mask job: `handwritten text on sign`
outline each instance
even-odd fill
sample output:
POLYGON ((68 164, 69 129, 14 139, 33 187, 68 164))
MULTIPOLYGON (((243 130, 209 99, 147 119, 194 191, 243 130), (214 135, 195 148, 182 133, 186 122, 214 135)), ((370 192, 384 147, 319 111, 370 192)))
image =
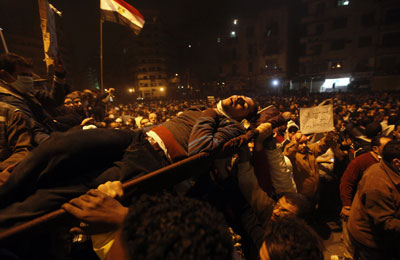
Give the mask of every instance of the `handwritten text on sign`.
POLYGON ((325 106, 320 106, 309 108, 300 108, 300 129, 303 134, 316 133, 328 132, 334 130, 333 121, 333 105, 323 105, 325 106))

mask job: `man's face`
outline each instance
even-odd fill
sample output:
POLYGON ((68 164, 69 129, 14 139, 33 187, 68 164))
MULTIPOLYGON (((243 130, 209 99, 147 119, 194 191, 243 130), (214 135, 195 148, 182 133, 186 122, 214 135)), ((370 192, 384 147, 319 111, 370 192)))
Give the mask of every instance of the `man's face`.
POLYGON ((72 101, 75 108, 80 109, 82 106, 81 98, 79 97, 75 98, 72 100, 72 101))
POLYGON ((152 124, 156 124, 157 122, 157 115, 155 113, 151 113, 150 115, 149 113, 149 120, 152 124))
POLYGON ((300 143, 299 142, 298 149, 301 153, 305 153, 307 149, 307 141, 304 141, 300 143))
POLYGON ((222 100, 221 104, 225 112, 230 116, 235 119, 241 120, 243 119, 255 110, 256 108, 255 102, 250 98, 248 97, 235 95, 223 100, 222 100))
POLYGON ((149 120, 147 119, 142 119, 140 122, 140 127, 142 127, 146 126, 149 122, 149 120))
POLYGON ((73 106, 73 102, 71 98, 65 98, 64 102, 64 106, 68 108, 73 108, 74 104, 73 106))
POLYGON ((278 218, 288 216, 295 216, 297 215, 299 210, 298 209, 296 205, 291 204, 287 201, 285 196, 282 196, 275 205, 273 211, 271 218, 272 220, 276 220, 278 218))

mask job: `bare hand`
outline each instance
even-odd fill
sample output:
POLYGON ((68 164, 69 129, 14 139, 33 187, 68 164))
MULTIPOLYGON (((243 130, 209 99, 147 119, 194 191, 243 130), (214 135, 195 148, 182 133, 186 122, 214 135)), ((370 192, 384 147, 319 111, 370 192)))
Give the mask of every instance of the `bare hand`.
POLYGON ((298 142, 302 137, 303 136, 301 132, 299 130, 294 136, 293 134, 292 140, 293 140, 298 142))
POLYGON ((123 194, 122 183, 119 181, 112 181, 114 182, 109 181, 105 183, 100 185, 99 185, 97 189, 107 195, 113 198, 122 198, 123 194))
POLYGON ((91 118, 86 118, 82 120, 81 125, 82 126, 86 125, 90 123, 94 123, 95 121, 93 117, 89 117, 91 118))
POLYGON ((269 123, 262 123, 256 128, 256 132, 257 130, 259 134, 257 138, 256 137, 256 142, 261 143, 272 134, 272 125, 269 123))
POLYGON ((122 226, 124 220, 128 213, 128 208, 121 205, 118 201, 98 190, 92 189, 86 194, 72 200, 68 203, 62 205, 63 209, 77 218, 89 224, 89 233, 93 234, 107 232, 111 230, 114 230, 122 226))

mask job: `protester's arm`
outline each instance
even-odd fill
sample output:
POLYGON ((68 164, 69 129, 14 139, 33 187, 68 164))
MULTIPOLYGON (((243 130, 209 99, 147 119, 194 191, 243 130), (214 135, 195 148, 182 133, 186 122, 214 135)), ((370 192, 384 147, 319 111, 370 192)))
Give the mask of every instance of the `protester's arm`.
POLYGON ((271 124, 267 123, 268 124, 263 124, 259 126, 260 135, 256 139, 254 143, 253 161, 254 163, 254 173, 257 178, 259 186, 261 187, 263 191, 267 193, 271 197, 273 190, 269 168, 270 169, 267 157, 264 148, 264 142, 267 137, 270 136, 272 129, 271 124))
POLYGON ((287 165, 285 159, 281 150, 276 144, 275 138, 270 141, 269 147, 264 150, 268 162, 272 185, 275 194, 281 194, 287 192, 297 192, 297 188, 293 179, 293 175, 291 169, 287 165))
POLYGON ((292 137, 292 138, 291 142, 285 146, 284 153, 284 155, 288 157, 289 159, 293 161, 295 158, 295 156, 298 151, 298 147, 299 145, 298 140, 300 140, 302 136, 303 135, 299 132, 292 137))
POLYGON ((109 90, 105 92, 100 98, 101 102, 106 103, 109 101, 110 101, 110 97, 112 97, 115 90, 114 88, 109 88, 111 89, 107 89, 109 90))
POLYGON ((329 133, 317 143, 310 144, 309 147, 310 149, 316 157, 321 155, 323 154, 330 148, 334 141, 334 132, 329 132, 329 133))
MULTIPOLYGON (((272 204, 272 200, 264 190, 260 187, 260 183, 254 173, 254 168, 250 161, 251 155, 249 149, 244 146, 241 150, 240 148, 237 177, 238 181, 238 185, 241 192, 255 212, 260 219, 266 218, 268 214, 268 210, 272 204)), ((263 173, 265 174, 268 173, 268 170, 263 173)), ((263 176, 268 178, 268 175, 263 176)))
POLYGON ((12 165, 15 165, 25 158, 25 157, 33 148, 31 141, 32 136, 28 128, 27 122, 22 113, 23 112, 13 111, 10 110, 8 114, 6 134, 8 146, 12 154, 6 159, 0 163, 0 170, 3 170, 12 165))
POLYGON ((115 199, 96 189, 91 189, 86 194, 72 200, 68 203, 62 205, 62 208, 77 218, 89 224, 93 233, 102 233, 108 231, 112 231, 122 227, 123 222, 127 215, 129 210, 128 208, 123 206, 115 199))
POLYGON ((214 153, 218 151, 227 141, 244 133, 245 131, 243 127, 239 123, 234 120, 222 120, 214 109, 208 109, 202 112, 202 116, 198 119, 190 135, 188 147, 189 156, 202 152, 214 153))

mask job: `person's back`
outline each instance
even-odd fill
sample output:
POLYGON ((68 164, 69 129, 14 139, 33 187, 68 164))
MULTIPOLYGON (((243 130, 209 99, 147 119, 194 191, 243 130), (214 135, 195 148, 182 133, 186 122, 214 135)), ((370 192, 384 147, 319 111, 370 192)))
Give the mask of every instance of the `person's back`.
POLYGON ((355 254, 361 259, 392 259, 396 253, 394 253, 397 249, 397 257, 399 257, 399 252, 398 248, 400 236, 400 191, 399 187, 400 181, 400 142, 396 141, 390 141, 383 149, 383 160, 378 164, 372 165, 364 174, 359 184, 358 189, 351 207, 351 211, 347 227, 350 232, 351 237, 355 246, 355 254))

